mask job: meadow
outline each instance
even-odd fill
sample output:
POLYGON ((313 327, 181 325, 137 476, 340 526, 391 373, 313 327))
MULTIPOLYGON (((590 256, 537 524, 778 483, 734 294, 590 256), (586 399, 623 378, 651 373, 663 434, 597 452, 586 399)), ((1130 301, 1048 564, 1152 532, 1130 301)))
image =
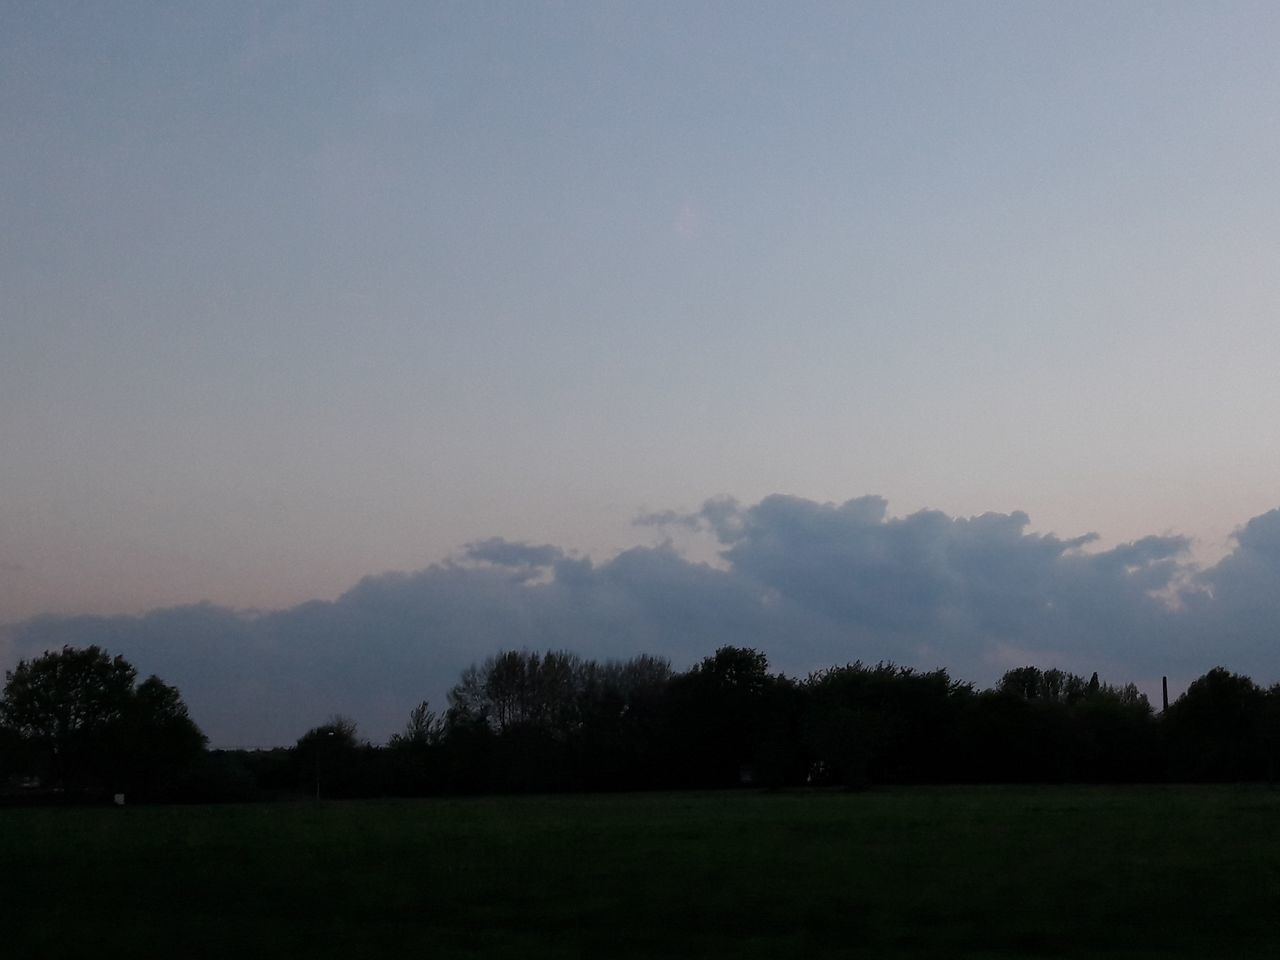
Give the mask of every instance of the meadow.
POLYGON ((1261 786, 941 787, 840 792, 633 794, 156 807, 7 809, 0 812, 0 941, 9 957, 668 957, 673 956, 1274 957, 1280 949, 1280 792, 1261 786))

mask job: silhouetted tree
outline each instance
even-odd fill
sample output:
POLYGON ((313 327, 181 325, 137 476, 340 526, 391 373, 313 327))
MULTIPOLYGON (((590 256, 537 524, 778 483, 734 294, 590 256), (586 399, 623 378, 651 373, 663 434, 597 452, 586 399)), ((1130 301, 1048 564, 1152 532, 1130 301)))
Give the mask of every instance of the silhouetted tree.
POLYGON ((387 750, 393 782, 393 792, 404 795, 419 795, 439 788, 438 754, 446 731, 445 721, 430 709, 428 701, 423 701, 411 710, 404 730, 390 737, 387 750))
POLYGON ((458 684, 449 692, 450 720, 456 723, 484 722, 499 733, 520 727, 530 727, 562 737, 575 725, 584 681, 583 662, 573 654, 551 650, 544 654, 527 651, 505 651, 487 659, 481 667, 473 665, 465 670, 458 684))
POLYGON ((450 693, 440 763, 446 782, 457 784, 459 773, 467 781, 461 789, 473 789, 479 770, 490 787, 503 790, 561 789, 591 785, 599 789, 645 785, 637 776, 638 769, 657 770, 658 709, 671 673, 669 664, 660 658, 641 656, 628 661, 599 663, 564 652, 505 651, 465 670, 450 693), (463 753, 475 757, 475 763, 462 763, 463 753))
POLYGON ((411 710, 404 731, 390 737, 389 746, 396 749, 415 748, 428 748, 439 742, 444 733, 444 720, 431 710, 428 702, 424 700, 411 710))
POLYGON ((16 731, 0 724, 0 787, 10 780, 15 779, 27 772, 32 765, 29 759, 29 750, 26 743, 16 731))
POLYGON ((661 749, 662 707, 672 670, 668 660, 647 655, 641 655, 626 661, 583 662, 578 727, 573 741, 579 782, 594 789, 613 789, 651 787, 660 784, 665 774, 661 749))
POLYGON ((1041 690, 1043 683, 1043 673, 1039 668, 1032 666, 1028 666, 1008 670, 997 683, 996 690, 1000 693, 1028 701, 1040 699, 1041 690))
POLYGON ((772 694, 780 679, 769 675, 767 656, 755 649, 725 646, 670 682, 667 700, 667 732, 679 779, 689 785, 725 786, 754 778, 759 753, 771 720, 772 694))
MULTIPOLYGON (((412 709, 403 730, 378 749, 359 739, 354 722, 341 717, 306 732, 291 750, 210 755, 192 777, 188 795, 216 799, 247 799, 302 790, 320 796, 677 787, 765 786, 983 781, 1141 781, 1157 779, 1252 779, 1273 775, 1280 758, 1280 684, 1264 691, 1248 678, 1218 667, 1196 681, 1159 719, 1135 684, 1115 686, 1060 669, 1027 666, 1008 671, 992 689, 979 692, 941 670, 925 672, 888 663, 853 663, 812 673, 803 683, 772 672, 763 652, 726 645, 678 675, 664 659, 647 656, 601 663, 564 652, 503 651, 467 668, 449 694, 449 709, 442 718, 424 701, 412 709)), ((67 782, 118 783, 145 783, 149 771, 168 768, 189 752, 191 725, 176 690, 153 677, 138 685, 130 665, 97 651, 62 651, 12 671, 0 707, 0 775, 30 768, 31 746, 43 744, 46 767, 77 771, 67 782)))
POLYGON ((1274 785, 1280 775, 1280 683, 1272 685, 1267 691, 1264 710, 1263 731, 1263 738, 1266 755, 1266 774, 1268 782, 1274 785))
POLYGON ((296 781, 299 788, 313 793, 317 799, 323 796, 349 796, 374 792, 374 784, 361 780, 362 754, 368 752, 368 744, 358 738, 356 722, 346 717, 335 715, 329 722, 309 730, 300 737, 292 750, 292 755, 296 781))
POLYGON ((1198 780, 1230 780, 1263 778, 1268 773, 1267 744, 1268 695, 1248 677, 1216 667, 1192 683, 1183 695, 1170 705, 1163 718, 1169 741, 1171 769, 1174 778, 1198 780))
POLYGON ((0 722, 24 742, 38 771, 65 787, 82 789, 155 790, 174 778, 202 752, 206 740, 192 720, 177 690, 153 675, 137 686, 137 672, 122 656, 113 657, 96 646, 80 649, 67 647, 29 661, 24 659, 8 674, 0 704, 0 722))
POLYGON ((813 772, 815 779, 857 788, 873 782, 901 782, 948 779, 955 774, 950 768, 957 755, 957 720, 973 692, 969 685, 952 681, 945 670, 922 672, 885 663, 870 667, 858 662, 814 673, 804 684, 810 698, 806 737, 818 766, 813 772))
POLYGON ((1101 683, 1095 671, 1087 682, 1079 675, 1054 668, 1045 670, 1030 666, 1007 671, 993 692, 980 698, 973 718, 974 728, 970 737, 978 779, 1043 780, 1051 781, 1080 780, 1152 779, 1160 774, 1157 734, 1149 703, 1133 684, 1120 688, 1101 683))
POLYGON ((1165 774, 1159 747, 1159 732, 1149 700, 1131 683, 1118 687, 1099 683, 1096 672, 1087 686, 1085 695, 1072 706, 1072 718, 1077 731, 1075 771, 1076 778, 1097 781, 1143 781, 1161 778, 1165 774))

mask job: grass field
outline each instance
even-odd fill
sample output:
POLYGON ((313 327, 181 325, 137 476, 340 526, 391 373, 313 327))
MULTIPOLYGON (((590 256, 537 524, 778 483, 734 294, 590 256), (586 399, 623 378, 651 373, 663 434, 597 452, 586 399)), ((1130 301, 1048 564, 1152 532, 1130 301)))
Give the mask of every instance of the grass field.
POLYGON ((999 787, 884 790, 862 793, 624 795, 113 809, 0 810, 0 952, 9 957, 319 957, 836 956, 1274 957, 1280 953, 1280 792, 1261 787, 999 787))

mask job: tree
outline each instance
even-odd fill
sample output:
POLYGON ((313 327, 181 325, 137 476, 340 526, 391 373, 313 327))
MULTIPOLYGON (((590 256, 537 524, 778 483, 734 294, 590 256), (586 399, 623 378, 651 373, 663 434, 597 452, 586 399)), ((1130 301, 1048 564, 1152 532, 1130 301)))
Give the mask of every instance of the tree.
POLYGON ((482 666, 473 665, 463 672, 460 682, 448 693, 450 722, 456 725, 475 723, 488 724, 497 734, 523 728, 534 730, 563 739, 577 726, 585 682, 591 668, 575 655, 560 651, 549 651, 544 654, 527 651, 505 651, 486 660, 482 666))
POLYGON ((421 749, 433 746, 439 742, 444 733, 444 721, 430 707, 428 701, 424 700, 412 709, 403 732, 391 736, 388 746, 398 749, 421 749))
POLYGON ((181 770, 203 752, 207 739, 191 719, 178 690, 152 674, 135 688, 131 706, 116 734, 119 739, 116 755, 124 766, 127 780, 137 787, 152 786, 169 772, 181 770))
POLYGON ((385 752, 393 792, 402 795, 420 795, 431 791, 439 782, 440 755, 446 731, 445 721, 423 700, 411 710, 404 729, 390 738, 385 752))
POLYGON ((644 654, 626 661, 584 662, 576 761, 579 765, 583 783, 593 789, 614 789, 652 787, 663 781, 667 764, 660 748, 662 715, 665 692, 672 675, 670 662, 644 654))
POLYGON ((361 788, 359 773, 360 756, 366 744, 359 740, 355 721, 341 715, 335 715, 327 723, 310 729, 299 738, 292 751, 296 782, 300 789, 314 790, 315 797, 327 796, 350 796, 361 788))
POLYGON ((874 782, 937 779, 951 774, 958 756, 957 731, 961 713, 973 694, 970 685, 953 681, 945 670, 922 672, 884 662, 871 666, 858 662, 813 673, 803 685, 808 699, 807 740, 817 765, 814 777, 856 788, 874 782))
POLYGON ((174 775, 199 755, 207 740, 191 719, 178 691, 154 676, 136 685, 137 670, 122 657, 110 655, 96 646, 80 649, 68 647, 19 664, 8 673, 0 703, 0 723, 25 744, 35 770, 67 788, 149 788, 174 775))
POLYGON ((1162 717, 1171 750, 1172 772, 1175 777, 1196 780, 1235 780, 1261 778, 1268 771, 1266 735, 1268 694, 1246 676, 1233 673, 1222 667, 1215 667, 1189 685, 1185 693, 1174 702, 1162 717))
POLYGON ((769 674, 767 655, 750 648, 723 646, 688 671, 673 678, 668 688, 667 709, 668 730, 678 778, 686 785, 723 786, 754 778, 754 768, 762 745, 773 721, 774 693, 783 680, 769 674))
POLYGON ((975 752, 979 777, 1021 780, 1092 780, 1149 779, 1157 774, 1152 719, 1149 703, 1132 683, 1118 688, 1101 682, 1095 671, 1086 682, 1082 676, 1055 668, 1042 671, 1029 665, 1005 672, 993 694, 981 698, 974 718, 980 733, 975 752))

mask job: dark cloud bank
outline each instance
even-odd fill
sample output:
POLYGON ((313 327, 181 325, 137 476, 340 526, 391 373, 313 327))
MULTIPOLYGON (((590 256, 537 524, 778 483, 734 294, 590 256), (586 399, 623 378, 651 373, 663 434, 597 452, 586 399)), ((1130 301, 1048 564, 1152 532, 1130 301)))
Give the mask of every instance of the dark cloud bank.
POLYGON ((646 653, 665 655, 679 668, 725 644, 749 645, 767 652, 775 668, 794 674, 855 659, 947 668, 956 676, 988 684, 1008 667, 1034 662, 1151 686, 1164 673, 1181 685, 1218 663, 1271 683, 1280 676, 1280 509, 1254 518, 1237 532, 1233 552, 1209 569, 1192 565, 1182 536, 1151 536, 1107 550, 1095 549, 1092 534, 1068 539, 1027 532, 1028 517, 1019 512, 956 519, 934 510, 889 518, 883 498, 867 496, 834 506, 776 494, 752 506, 714 499, 694 514, 661 513, 640 518, 644 526, 691 528, 717 540, 721 566, 690 562, 669 545, 632 548, 598 565, 554 547, 492 539, 470 544, 454 560, 419 571, 367 577, 334 601, 314 601, 283 611, 250 614, 206 604, 156 610, 138 617, 41 617, 6 628, 0 638, 3 666, 60 646, 96 643, 181 687, 195 717, 217 745, 286 744, 333 713, 349 714, 376 740, 399 728, 412 705, 425 697, 439 703, 464 666, 502 648, 563 648, 600 659, 646 653))

